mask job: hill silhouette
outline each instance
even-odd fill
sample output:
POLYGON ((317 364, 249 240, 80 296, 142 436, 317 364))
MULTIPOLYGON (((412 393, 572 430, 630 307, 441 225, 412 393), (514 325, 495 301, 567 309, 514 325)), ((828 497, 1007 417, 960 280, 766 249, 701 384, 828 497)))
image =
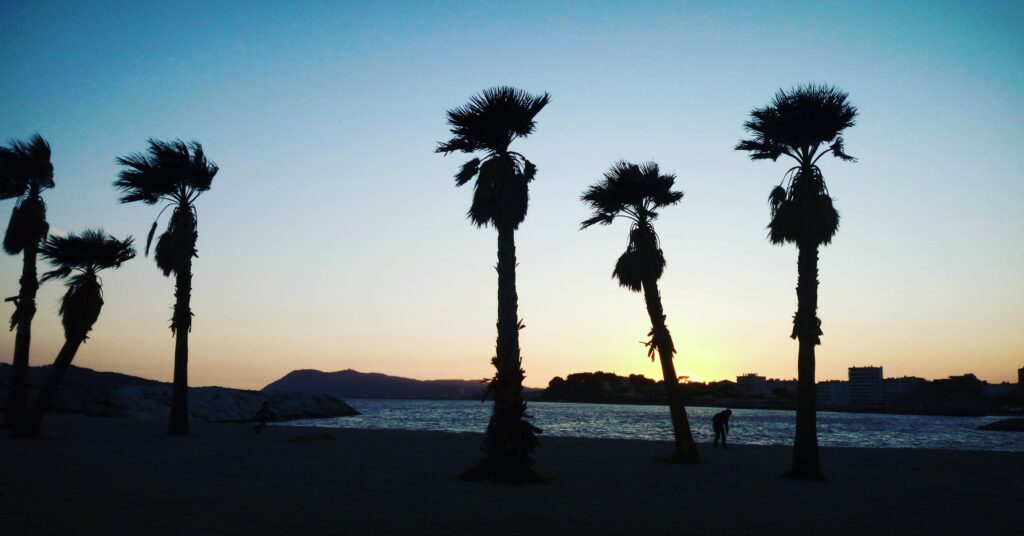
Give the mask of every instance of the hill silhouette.
MULTIPOLYGON (((171 401, 171 384, 114 372, 99 371, 71 365, 67 370, 50 405, 50 412, 109 417, 124 417, 154 420, 165 420, 169 414, 171 401)), ((279 391, 271 393, 264 393, 248 390, 211 386, 189 388, 190 419, 208 422, 250 422, 263 402, 269 402, 275 421, 308 418, 322 418, 355 415, 359 413, 339 398, 321 394, 279 391)), ((32 395, 49 372, 51 365, 29 368, 27 378, 29 391, 32 395)), ((6 392, 12 380, 12 366, 0 363, 0 392, 6 392)), ((6 409, 0 399, 0 410, 6 409)))
POLYGON ((263 388, 263 393, 284 392, 299 392, 311 394, 320 394, 346 398, 440 399, 463 399, 482 398, 486 384, 479 380, 420 380, 386 375, 379 373, 366 373, 349 369, 333 372, 327 372, 309 369, 294 370, 263 388))

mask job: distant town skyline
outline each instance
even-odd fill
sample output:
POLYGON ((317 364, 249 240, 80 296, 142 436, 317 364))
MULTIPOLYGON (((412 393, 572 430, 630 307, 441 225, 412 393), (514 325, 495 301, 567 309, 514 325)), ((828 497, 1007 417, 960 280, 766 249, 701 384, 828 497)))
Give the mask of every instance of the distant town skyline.
MULTIPOLYGON (((789 164, 752 162, 735 148, 751 109, 766 105, 777 90, 809 82, 833 84, 848 92, 861 114, 844 136, 856 163, 820 161, 843 222, 832 244, 821 249, 819 313, 824 334, 817 352, 817 380, 845 379, 850 363, 882 363, 887 373, 936 379, 971 372, 990 382, 1013 381, 1024 352, 1024 151, 1024 2, 850 3, 620 3, 480 2, 447 9, 430 2, 245 4, 182 1, 171 3, 0 2, 1 142, 40 133, 52 144, 56 187, 44 193, 53 234, 100 226, 141 246, 155 216, 153 207, 118 204, 116 157, 146 149, 146 138, 198 140, 221 170, 199 201, 199 257, 194 261, 189 383, 258 389, 294 369, 369 371, 420 379, 491 377, 495 337, 495 231, 475 228, 465 217, 473 192, 453 185, 457 162, 433 152, 449 134, 444 114, 486 87, 506 84, 552 95, 532 135, 516 147, 538 166, 527 217, 517 233, 519 313, 525 385, 542 388, 554 376, 596 370, 661 377, 642 345, 651 326, 641 296, 620 290, 610 274, 627 241, 623 228, 577 229, 590 212, 578 198, 615 160, 656 161, 686 195, 679 205, 663 209, 656 225, 668 264, 659 286, 675 345, 677 373, 698 380, 730 379, 751 369, 776 378, 797 377, 797 343, 789 338, 795 306, 796 251, 767 242, 768 195, 789 164)), ((140 249, 138 257, 104 278, 104 311, 74 364, 166 381, 172 378, 174 343, 169 328, 174 285, 140 249)), ((64 338, 57 312, 61 285, 43 283, 33 325, 31 364, 51 363, 64 338)), ((0 298, 17 295, 21 259, 0 254, 0 298)), ((10 363, 15 334, 0 329, 0 362, 10 363)), ((2 202, 0 220, 5 227, 14 203, 2 202)), ((0 302, 0 318, 9 318, 12 304, 0 302)))

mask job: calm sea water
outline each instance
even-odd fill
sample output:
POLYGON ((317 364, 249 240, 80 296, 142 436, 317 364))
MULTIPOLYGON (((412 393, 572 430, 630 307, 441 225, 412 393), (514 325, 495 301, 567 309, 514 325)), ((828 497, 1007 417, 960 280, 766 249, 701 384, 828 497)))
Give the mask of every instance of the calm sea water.
MULTIPOLYGON (((999 420, 995 417, 949 417, 818 412, 819 443, 823 446, 882 448, 917 448, 1024 452, 1024 433, 983 431, 976 430, 977 426, 999 420)), ((491 402, 466 401, 348 399, 348 403, 363 414, 359 416, 293 421, 287 424, 299 426, 375 429, 397 429, 459 432, 483 432, 490 414, 491 402)), ((529 402, 534 424, 543 430, 545 436, 671 440, 672 433, 667 406, 650 406, 529 402)), ((738 444, 774 445, 791 445, 794 432, 794 413, 790 411, 735 409, 730 421, 730 442, 738 444)), ((688 407, 691 428, 698 442, 712 442, 711 418, 720 408, 688 407)))

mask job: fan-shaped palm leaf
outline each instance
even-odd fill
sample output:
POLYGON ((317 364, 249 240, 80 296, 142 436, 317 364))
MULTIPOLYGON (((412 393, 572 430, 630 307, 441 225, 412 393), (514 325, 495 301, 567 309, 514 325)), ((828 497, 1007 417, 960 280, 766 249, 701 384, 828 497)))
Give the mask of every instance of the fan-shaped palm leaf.
POLYGON ((61 301, 60 313, 67 338, 85 338, 98 316, 103 303, 101 283, 98 278, 98 272, 107 269, 116 269, 135 256, 132 237, 120 240, 108 235, 100 228, 62 237, 50 236, 40 248, 40 254, 49 261, 53 268, 43 276, 43 280, 58 279, 67 279, 67 291, 61 301))
POLYGON ((124 168, 119 174, 119 178, 113 185, 122 192, 121 203, 141 201, 148 204, 155 204, 162 200, 166 201, 191 203, 200 194, 210 188, 213 179, 219 169, 217 165, 207 160, 202 145, 195 141, 187 144, 179 140, 167 142, 150 139, 148 151, 144 153, 133 153, 127 156, 117 158, 117 163, 124 168))
MULTIPOLYGON (((848 94, 837 88, 823 85, 807 84, 790 90, 777 92, 771 103, 765 107, 752 110, 750 119, 743 126, 753 136, 739 143, 735 149, 749 151, 752 159, 775 159, 784 154, 797 158, 805 154, 810 154, 822 144, 835 141, 844 129, 854 126, 858 110, 847 102, 848 94)), ((840 150, 836 157, 848 157, 842 151, 840 141, 840 150)))
POLYGON ((453 136, 448 142, 440 143, 436 151, 447 154, 458 151, 469 153, 485 151, 494 155, 506 152, 511 142, 520 137, 524 137, 532 133, 535 127, 534 117, 550 102, 550 94, 532 95, 522 90, 506 86, 485 89, 481 94, 472 96, 468 104, 451 110, 447 114, 453 136))

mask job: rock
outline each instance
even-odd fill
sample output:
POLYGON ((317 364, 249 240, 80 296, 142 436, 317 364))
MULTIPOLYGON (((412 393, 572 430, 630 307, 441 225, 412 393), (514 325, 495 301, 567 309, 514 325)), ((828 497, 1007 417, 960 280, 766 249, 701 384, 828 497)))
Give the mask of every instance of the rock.
POLYGON ((977 427, 978 430, 1001 431, 1024 432, 1024 418, 1008 418, 977 427))
MULTIPOLYGON (((71 367, 63 380, 51 405, 50 411, 97 416, 124 417, 153 420, 166 420, 170 410, 171 384, 113 373, 99 372, 79 367, 71 367)), ((268 402, 273 421, 358 415, 357 411, 337 397, 302 393, 268 393, 219 387, 189 388, 189 411, 192 419, 207 422, 251 422, 263 403, 268 402)), ((33 388, 41 383, 50 366, 30 368, 30 401, 34 398, 33 388)), ((9 382, 9 366, 0 366, 0 392, 6 392, 5 384, 9 382)))

